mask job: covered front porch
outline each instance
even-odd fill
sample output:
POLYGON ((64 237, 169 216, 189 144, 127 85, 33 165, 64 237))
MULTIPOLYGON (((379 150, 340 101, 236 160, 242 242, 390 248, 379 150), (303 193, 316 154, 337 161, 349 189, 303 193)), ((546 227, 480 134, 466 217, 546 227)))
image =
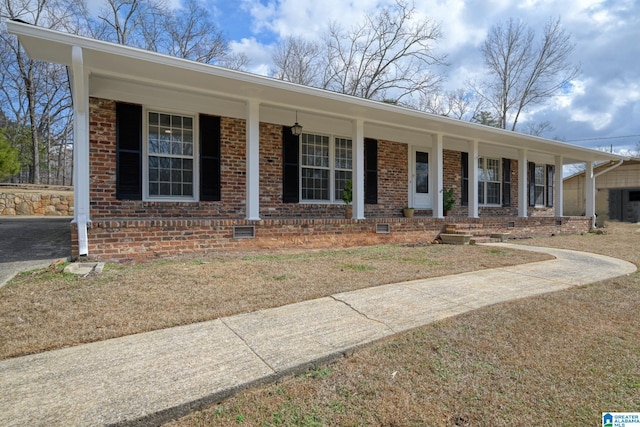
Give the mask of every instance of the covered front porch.
POLYGON ((222 250, 273 248, 282 246, 313 247, 390 243, 417 244, 432 242, 448 222, 463 221, 519 236, 588 231, 595 214, 595 181, 593 171, 595 163, 620 160, 619 156, 543 138, 521 134, 393 105, 185 60, 9 21, 8 30, 17 36, 31 58, 68 66, 74 109, 74 194, 75 204, 72 244, 76 255, 107 259, 133 259, 222 250), (586 164, 585 217, 564 217, 562 167, 571 164, 586 164), (353 183, 353 217, 344 220, 342 195, 346 181, 353 183), (457 204, 451 217, 444 217, 444 191, 454 189, 457 204), (403 206, 416 207, 418 216, 410 220, 399 217, 403 206), (294 121, 303 127, 300 132, 290 132, 294 121))

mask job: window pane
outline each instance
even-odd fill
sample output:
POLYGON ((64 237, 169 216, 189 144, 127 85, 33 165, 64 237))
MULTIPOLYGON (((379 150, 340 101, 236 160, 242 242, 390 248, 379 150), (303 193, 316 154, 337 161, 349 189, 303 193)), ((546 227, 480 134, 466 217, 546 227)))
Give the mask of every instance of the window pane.
POLYGON ((486 159, 486 181, 500 181, 500 161, 497 159, 486 159))
POLYGON ((171 178, 170 169, 160 169, 160 179, 158 179, 162 182, 170 182, 170 176, 171 178))
POLYGON ((535 165, 535 191, 534 195, 535 199, 535 205, 542 206, 545 204, 545 196, 546 176, 545 172, 547 168, 543 165, 535 165))
POLYGON ((429 166, 428 161, 428 153, 422 152, 416 152, 416 193, 428 193, 429 182, 428 181, 429 166))
POLYGON ((148 117, 149 122, 148 135, 148 161, 149 165, 148 176, 148 187, 150 196, 193 196, 193 118, 183 116, 149 112, 148 117))
POLYGON ((545 185, 545 167, 536 165, 535 168, 535 184, 538 185, 545 185))
POLYGON ((160 195, 170 195, 170 184, 168 183, 160 183, 160 195))
POLYGON ((329 167, 329 138, 325 136, 306 134, 302 134, 302 166, 329 167))
POLYGON ((536 184, 535 189, 535 204, 538 205, 544 205, 544 186, 537 186, 536 184))
POLYGON ((185 128, 185 129, 183 132, 183 142, 191 144, 193 143, 193 133, 190 129, 189 131, 190 128, 185 128))
POLYGON ((351 140, 342 138, 336 138, 335 147, 335 169, 352 169, 352 144, 351 140))
POLYGON ((329 200, 329 171, 325 169, 320 169, 304 168, 302 171, 302 198, 308 200, 329 200))
POLYGON ((501 204, 501 193, 502 187, 501 183, 502 179, 501 172, 501 160, 492 158, 478 158, 478 203, 486 205, 497 205, 501 204))
POLYGON ((159 122, 161 126, 169 128, 171 127, 171 120, 169 115, 165 114, 159 114, 159 122))
POLYGON ((178 183, 174 183, 171 185, 172 191, 172 195, 181 195, 182 191, 182 184, 178 183))
POLYGON ((335 171, 335 196, 336 200, 343 200, 343 194, 344 188, 346 181, 351 180, 351 171, 335 171))
POLYGON ((154 196, 158 196, 159 194, 159 184, 157 183, 150 183, 149 186, 149 195, 154 196))
POLYGON ((486 203, 489 204, 500 204, 500 187, 501 187, 500 183, 496 183, 490 182, 491 183, 487 183, 487 198, 486 203))

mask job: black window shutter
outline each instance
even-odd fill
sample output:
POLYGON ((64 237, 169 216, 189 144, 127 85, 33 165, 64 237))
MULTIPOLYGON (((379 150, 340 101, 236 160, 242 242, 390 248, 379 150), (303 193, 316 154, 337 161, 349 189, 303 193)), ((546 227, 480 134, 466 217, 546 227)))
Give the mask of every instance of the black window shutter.
POLYGON ((547 181, 547 207, 553 207, 554 203, 553 199, 554 197, 554 175, 555 169, 554 165, 546 165, 547 181))
POLYGON ((118 103, 116 105, 116 198, 128 200, 142 200, 142 107, 138 105, 118 103))
POLYGON ((200 143, 200 200, 205 201, 221 201, 221 147, 220 124, 220 117, 211 116, 202 114, 199 117, 200 143))
POLYGON ((378 152, 377 154, 378 141, 374 139, 370 139, 366 138, 364 141, 364 163, 365 175, 364 179, 365 195, 365 203, 370 204, 378 204, 378 152))
POLYGON ((291 127, 283 126, 283 203, 299 203, 299 152, 300 148, 299 137, 292 134, 291 127))
POLYGON ((461 206, 468 206, 469 202, 469 168, 468 157, 469 157, 467 152, 461 152, 461 206))
POLYGON ((503 158, 503 167, 502 198, 502 206, 507 207, 511 207, 511 160, 507 158, 503 158))
POLYGON ((535 206, 535 163, 531 162, 528 163, 529 187, 529 206, 535 206))

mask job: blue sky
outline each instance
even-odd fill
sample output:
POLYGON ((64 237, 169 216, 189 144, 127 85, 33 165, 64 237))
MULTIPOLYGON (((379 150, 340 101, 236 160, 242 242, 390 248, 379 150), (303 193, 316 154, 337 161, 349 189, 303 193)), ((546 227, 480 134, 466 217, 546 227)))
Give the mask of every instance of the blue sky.
MULTIPOLYGON (((417 13, 440 23, 444 37, 437 44, 437 49, 448 56, 449 67, 444 69, 446 90, 463 87, 466 80, 482 72, 482 60, 478 49, 491 26, 510 18, 521 19, 540 32, 547 21, 559 17, 565 30, 570 34, 575 45, 573 61, 581 64, 582 72, 573 83, 571 91, 553 99, 546 105, 525 116, 523 120, 551 122, 555 129, 544 135, 592 148, 609 149, 612 145, 614 151, 636 150, 640 135, 640 1, 629 0, 415 0, 417 13)), ((267 75, 271 67, 271 55, 276 42, 292 34, 317 41, 332 21, 347 26, 361 19, 363 13, 390 4, 393 0, 251 0, 206 0, 206 4, 236 52, 243 52, 250 58, 249 71, 267 75)))

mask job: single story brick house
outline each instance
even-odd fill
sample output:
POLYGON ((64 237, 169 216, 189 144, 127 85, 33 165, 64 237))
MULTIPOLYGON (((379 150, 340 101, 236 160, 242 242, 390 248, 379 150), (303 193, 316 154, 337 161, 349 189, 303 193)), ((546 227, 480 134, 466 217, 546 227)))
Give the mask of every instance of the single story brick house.
POLYGON ((30 58, 68 66, 74 103, 74 183, 75 211, 72 226, 72 254, 99 259, 127 260, 223 250, 292 247, 321 247, 433 241, 447 224, 469 224, 517 236, 588 231, 594 214, 593 184, 584 191, 589 202, 584 216, 563 216, 562 166, 584 162, 591 171, 595 163, 620 159, 616 155, 368 100, 49 30, 17 22, 7 22, 8 30, 17 36, 30 58), (345 219, 342 195, 347 180, 353 184, 353 217, 345 219), (443 192, 453 187, 456 203, 449 216, 444 217, 443 192), (416 209, 414 218, 403 218, 401 211, 407 205, 416 209), (293 123, 303 126, 295 135, 293 123))

